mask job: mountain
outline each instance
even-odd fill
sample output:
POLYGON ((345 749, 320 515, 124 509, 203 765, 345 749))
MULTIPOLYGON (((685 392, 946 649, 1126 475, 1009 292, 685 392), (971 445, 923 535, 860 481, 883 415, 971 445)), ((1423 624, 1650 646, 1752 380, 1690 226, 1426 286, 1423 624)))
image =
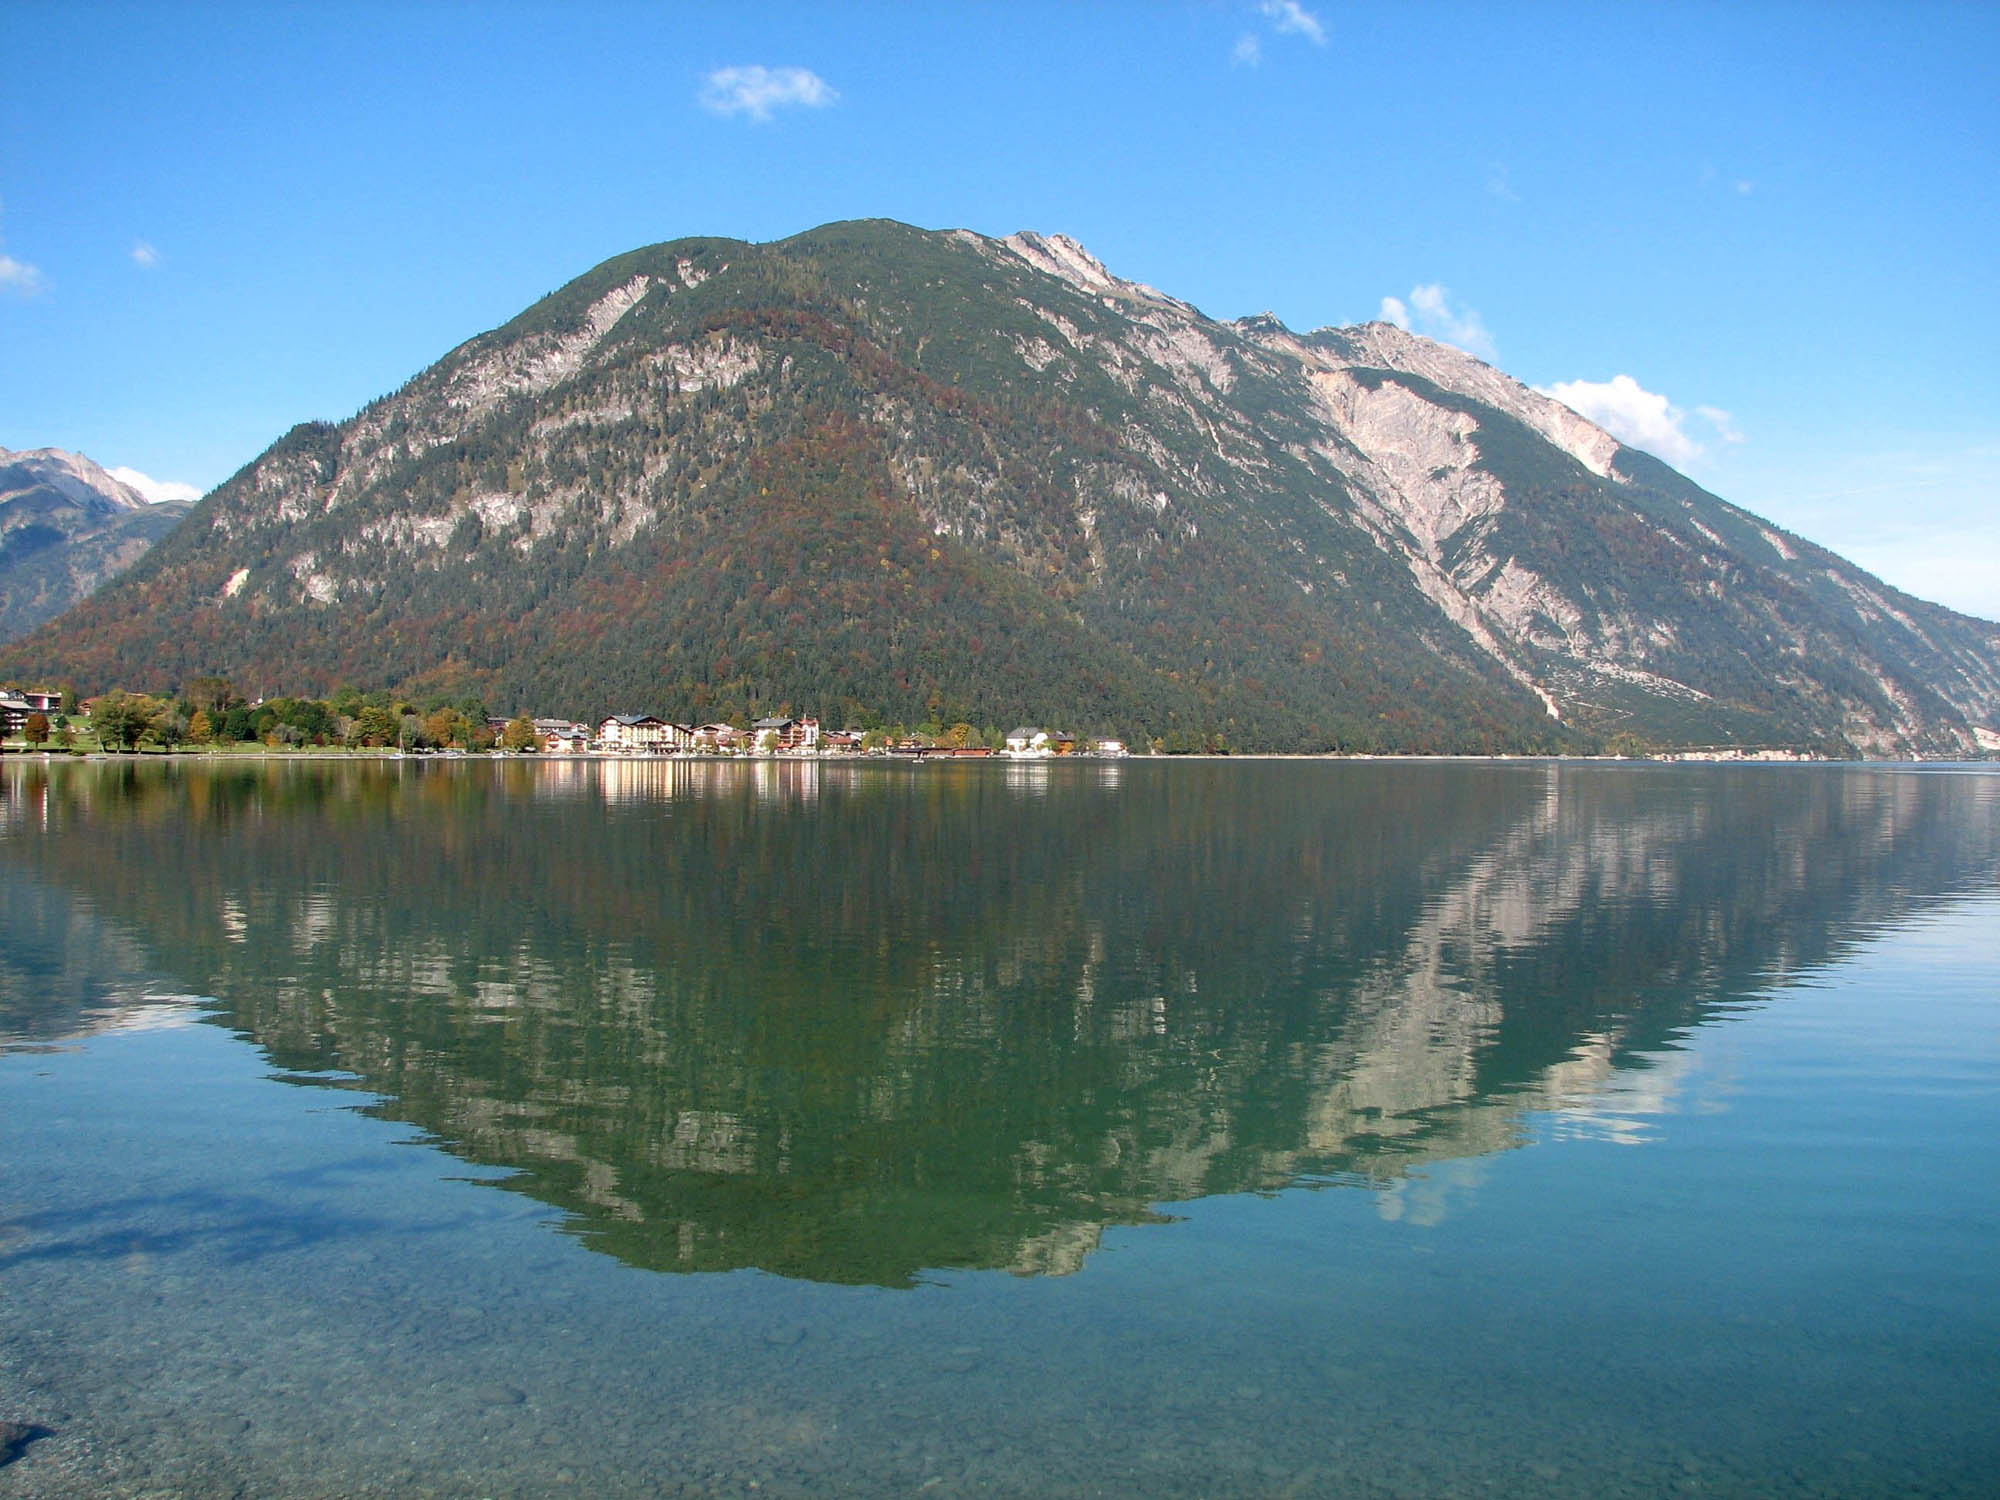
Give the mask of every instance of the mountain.
POLYGON ((190 513, 191 502, 171 501, 156 505, 85 456, 51 448, 13 452, 0 447, 0 642, 20 636, 58 615, 133 564, 190 513))
POLYGON ((2000 628, 1914 599, 1711 494, 1557 403, 1469 356, 1380 323, 1298 335, 1268 316, 1227 323, 1114 274, 1070 239, 1024 233, 1001 239, 863 220, 768 244, 688 238, 608 260, 340 424, 302 424, 202 502, 188 524, 59 623, 0 653, 0 672, 156 689, 219 672, 249 691, 324 691, 341 682, 485 697, 494 707, 586 715, 640 707, 680 717, 809 710, 834 721, 1026 722, 1246 749, 1519 750, 1587 748, 1625 732, 1654 743, 1808 744, 1875 755, 1970 754, 2000 746, 2000 628))

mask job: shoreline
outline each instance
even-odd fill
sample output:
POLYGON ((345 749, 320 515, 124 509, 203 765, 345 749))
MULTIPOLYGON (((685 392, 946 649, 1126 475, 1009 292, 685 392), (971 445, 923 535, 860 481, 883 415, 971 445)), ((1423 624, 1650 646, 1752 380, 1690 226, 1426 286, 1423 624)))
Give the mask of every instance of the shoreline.
POLYGON ((1388 752, 1281 752, 1191 753, 1102 756, 1086 752, 1057 756, 966 756, 862 753, 741 755, 710 753, 632 754, 610 753, 564 754, 495 752, 449 754, 318 747, 311 749, 94 751, 69 751, 0 747, 0 759, 38 760, 44 764, 105 762, 240 763, 378 763, 665 764, 669 763, 859 765, 1001 764, 1005 765, 1272 762, 1616 766, 1689 766, 1980 769, 2000 770, 2000 756, 1984 759, 1880 759, 1836 760, 1801 756, 1699 751, 1668 752, 1657 756, 1614 756, 1388 752))

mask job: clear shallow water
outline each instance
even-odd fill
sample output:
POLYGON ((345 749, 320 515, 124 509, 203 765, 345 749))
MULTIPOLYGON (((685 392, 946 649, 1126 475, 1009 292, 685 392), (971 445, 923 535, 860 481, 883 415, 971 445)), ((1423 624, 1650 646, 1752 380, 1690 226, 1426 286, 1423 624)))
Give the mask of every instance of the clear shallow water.
POLYGON ((1983 1494, 1999 1469, 2000 777, 1977 773, 1429 765, 132 767, 8 765, 0 779, 0 1417, 49 1429, 0 1475, 0 1496, 127 1494, 1983 1494))

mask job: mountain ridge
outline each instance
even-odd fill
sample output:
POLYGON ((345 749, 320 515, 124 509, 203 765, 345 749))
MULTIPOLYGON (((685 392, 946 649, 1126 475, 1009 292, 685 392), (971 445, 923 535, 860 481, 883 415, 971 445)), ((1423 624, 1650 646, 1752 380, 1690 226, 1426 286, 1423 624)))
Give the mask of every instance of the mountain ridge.
POLYGON ((64 611, 128 567, 193 509, 190 501, 156 503, 84 455, 53 448, 12 451, 0 447, 0 643, 24 634, 64 611))
POLYGON ((1917 600, 1717 497, 1489 364, 1382 323, 1296 334, 1269 316, 1226 322, 1110 271, 1073 239, 1024 232, 1003 239, 875 221, 837 223, 769 244, 695 237, 614 256, 341 423, 299 426, 201 503, 193 520, 128 575, 49 630, 0 653, 0 669, 155 687, 218 671, 257 691, 326 689, 339 681, 480 691, 497 703, 589 714, 637 704, 693 718, 777 709, 877 721, 1048 719, 1124 736, 1257 749, 1553 750, 1587 748, 1623 733, 1650 744, 1791 743, 1866 754, 1974 754, 2000 747, 2000 629, 1917 600))

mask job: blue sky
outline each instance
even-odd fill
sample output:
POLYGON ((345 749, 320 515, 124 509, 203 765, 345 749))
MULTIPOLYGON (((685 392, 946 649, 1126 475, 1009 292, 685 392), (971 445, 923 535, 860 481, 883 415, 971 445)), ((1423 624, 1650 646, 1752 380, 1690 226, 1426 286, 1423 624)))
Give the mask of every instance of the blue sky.
POLYGON ((602 259, 638 245, 695 233, 773 239, 837 218, 889 216, 928 226, 1072 233, 1112 267, 1228 318, 1269 309, 1298 329, 1395 313, 1572 400, 1726 496, 1831 546, 1912 591, 1995 619, 2000 604, 2000 5, 1143 4, 99 5, 10 0, 4 11, 9 83, 0 95, 0 447, 68 447, 168 482, 216 484, 298 420, 340 417, 602 259))

